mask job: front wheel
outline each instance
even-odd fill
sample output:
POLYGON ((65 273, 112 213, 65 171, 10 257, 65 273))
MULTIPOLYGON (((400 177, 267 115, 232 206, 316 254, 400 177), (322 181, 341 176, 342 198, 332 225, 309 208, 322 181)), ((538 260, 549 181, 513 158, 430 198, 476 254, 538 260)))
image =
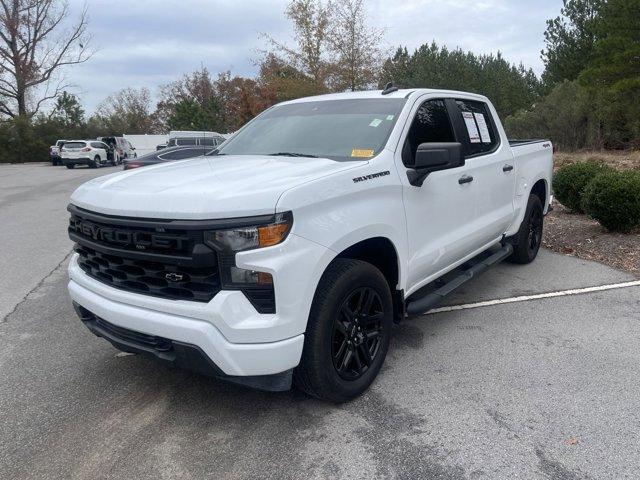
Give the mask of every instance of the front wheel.
POLYGON ((537 195, 530 195, 528 201, 524 217, 519 230, 512 238, 513 248, 513 254, 507 259, 513 263, 524 264, 531 263, 536 257, 542 242, 543 226, 544 219, 542 203, 537 195))
POLYGON ((388 351, 393 315, 393 308, 390 288, 383 274, 372 265, 364 261, 338 258, 331 263, 320 280, 312 305, 306 332, 301 362, 294 372, 294 380, 298 388, 315 397, 334 402, 343 402, 356 397, 365 391, 377 376, 388 351))

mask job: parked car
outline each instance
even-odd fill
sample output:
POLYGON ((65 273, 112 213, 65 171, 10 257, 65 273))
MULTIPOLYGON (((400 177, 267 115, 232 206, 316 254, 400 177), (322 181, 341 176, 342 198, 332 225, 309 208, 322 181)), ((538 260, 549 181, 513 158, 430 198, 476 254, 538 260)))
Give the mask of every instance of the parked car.
POLYGON ((62 164, 60 153, 60 149, 64 144, 67 140, 57 140, 54 146, 50 146, 50 158, 53 166, 63 165, 62 164))
POLYGON ((166 147, 179 146, 217 146, 221 144, 225 141, 225 138, 219 135, 214 136, 200 137, 178 137, 170 138, 166 147))
POLYGON ((92 168, 105 166, 112 161, 109 156, 110 154, 110 147, 103 142, 94 140, 73 140, 71 141, 66 141, 61 148, 61 156, 62 162, 68 169, 72 169, 77 165, 86 165, 92 168))
POLYGON ((135 158, 138 156, 130 142, 122 137, 98 137, 98 140, 103 142, 110 146, 113 150, 113 165, 118 165, 122 163, 124 159, 135 158))
POLYGON ((71 196, 69 236, 76 245, 69 267, 69 293, 85 326, 123 351, 145 354, 221 378, 268 390, 284 390, 295 384, 310 395, 334 402, 346 401, 364 392, 380 372, 388 350, 393 323, 431 309, 447 294, 501 259, 523 264, 534 261, 541 243, 544 215, 549 210, 552 172, 552 143, 547 140, 509 142, 492 103, 484 96, 455 91, 387 88, 383 91, 355 92, 298 99, 276 105, 259 115, 209 156, 95 179, 77 189, 71 196))
POLYGON ((141 157, 124 161, 124 170, 128 170, 145 166, 166 162, 180 160, 202 156, 212 151, 212 147, 198 146, 171 146, 155 152, 150 153, 141 157))

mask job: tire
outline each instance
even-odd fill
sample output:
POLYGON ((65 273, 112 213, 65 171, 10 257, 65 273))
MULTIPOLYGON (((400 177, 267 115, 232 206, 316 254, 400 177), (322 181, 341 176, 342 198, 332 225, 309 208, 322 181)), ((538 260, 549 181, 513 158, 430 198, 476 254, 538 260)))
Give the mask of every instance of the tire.
POLYGON ((100 166, 100 159, 99 155, 96 155, 94 158, 93 162, 90 163, 90 168, 96 168, 100 166))
POLYGON ((76 166, 73 164, 67 164, 65 165, 67 169, 72 169, 76 166))
POLYGON ((378 374, 388 351, 393 315, 392 298, 388 283, 380 271, 372 265, 364 261, 338 258, 331 263, 321 278, 314 297, 308 321, 301 361, 294 371, 294 383, 299 389, 316 398, 338 403, 345 402, 362 394, 371 384, 378 374))
POLYGON ((524 217, 519 230, 511 239, 514 249, 511 255, 507 260, 513 263, 522 264, 527 264, 532 262, 537 256, 541 244, 544 220, 542 203, 537 195, 530 195, 528 201, 524 217))

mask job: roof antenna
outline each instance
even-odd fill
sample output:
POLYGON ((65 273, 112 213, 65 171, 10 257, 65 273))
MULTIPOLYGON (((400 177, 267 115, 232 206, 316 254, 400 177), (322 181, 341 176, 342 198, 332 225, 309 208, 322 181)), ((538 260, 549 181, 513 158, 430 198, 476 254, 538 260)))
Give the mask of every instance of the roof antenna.
POLYGON ((398 87, 394 86, 393 83, 394 82, 388 82, 385 86, 385 87, 381 94, 384 95, 386 95, 394 92, 399 90, 398 87))

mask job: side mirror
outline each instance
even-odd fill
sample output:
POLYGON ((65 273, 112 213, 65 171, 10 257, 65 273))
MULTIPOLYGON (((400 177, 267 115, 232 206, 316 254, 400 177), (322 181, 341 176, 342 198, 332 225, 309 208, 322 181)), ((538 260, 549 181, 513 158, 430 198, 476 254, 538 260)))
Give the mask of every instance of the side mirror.
POLYGON ((423 143, 418 146, 415 158, 415 162, 411 169, 407 170, 407 176, 411 185, 416 186, 421 186, 428 175, 432 172, 459 167, 465 165, 465 160, 462 154, 462 146, 459 142, 435 143, 423 143))

